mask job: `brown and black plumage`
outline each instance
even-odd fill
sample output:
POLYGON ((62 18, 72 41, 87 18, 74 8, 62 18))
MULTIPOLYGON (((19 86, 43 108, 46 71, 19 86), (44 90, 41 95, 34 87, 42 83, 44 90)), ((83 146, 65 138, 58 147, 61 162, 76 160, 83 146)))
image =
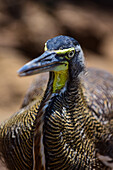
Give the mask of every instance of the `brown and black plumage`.
POLYGON ((48 40, 45 46, 45 53, 39 57, 22 67, 19 72, 20 76, 24 76, 49 71, 49 81, 43 99, 39 102, 37 86, 37 80, 33 85, 24 100, 22 109, 8 120, 1 125, 0 134, 0 155, 9 169, 50 169, 54 170, 69 169, 109 169, 113 168, 113 112, 113 76, 110 74, 100 70, 91 69, 87 69, 87 75, 85 69, 84 58, 82 50, 78 42, 72 38, 65 36, 59 36, 52 39, 48 40))

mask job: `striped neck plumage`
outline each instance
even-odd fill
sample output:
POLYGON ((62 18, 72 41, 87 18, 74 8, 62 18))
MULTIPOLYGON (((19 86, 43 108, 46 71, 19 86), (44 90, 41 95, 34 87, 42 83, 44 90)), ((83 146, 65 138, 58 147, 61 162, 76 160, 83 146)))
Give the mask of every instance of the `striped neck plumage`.
MULTIPOLYGON (((83 107, 85 110, 87 106, 86 105, 86 100, 84 96, 82 88, 80 76, 79 78, 73 79, 68 80, 67 84, 66 85, 66 89, 64 93, 65 99, 67 103, 68 107, 70 107, 70 109, 73 107, 75 111, 77 109, 78 111, 78 107, 80 109, 79 112, 80 116, 83 114, 84 115, 83 107)), ((74 112, 73 113, 74 115, 74 112)))

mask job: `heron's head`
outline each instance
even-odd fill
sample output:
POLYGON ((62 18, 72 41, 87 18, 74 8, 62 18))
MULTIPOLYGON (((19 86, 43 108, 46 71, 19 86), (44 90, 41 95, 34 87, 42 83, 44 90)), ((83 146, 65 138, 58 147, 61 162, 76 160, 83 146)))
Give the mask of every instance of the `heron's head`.
POLYGON ((61 35, 48 40, 45 44, 45 52, 40 56, 24 65, 18 72, 19 76, 27 76, 44 72, 56 72, 69 71, 69 73, 72 77, 77 75, 84 70, 84 58, 82 50, 78 42, 73 38, 67 36, 63 36, 61 35))

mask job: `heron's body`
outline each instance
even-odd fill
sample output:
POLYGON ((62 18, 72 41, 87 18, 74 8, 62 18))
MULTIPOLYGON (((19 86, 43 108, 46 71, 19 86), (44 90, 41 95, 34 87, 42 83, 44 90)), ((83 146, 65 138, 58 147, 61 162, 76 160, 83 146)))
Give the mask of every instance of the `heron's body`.
POLYGON ((113 76, 108 73, 102 71, 89 69, 87 75, 84 75, 84 67, 83 54, 77 41, 68 37, 63 36, 59 36, 47 42, 45 55, 24 66, 20 71, 20 75, 29 75, 33 73, 41 72, 42 68, 51 71, 46 91, 39 107, 36 99, 33 104, 24 108, 1 126, 0 133, 0 148, 1 156, 5 161, 6 164, 9 169, 25 169, 38 169, 36 170, 47 169, 57 170, 66 169, 109 169, 113 167, 113 118, 112 114, 113 110, 113 76), (70 53, 74 51, 74 53, 70 53))

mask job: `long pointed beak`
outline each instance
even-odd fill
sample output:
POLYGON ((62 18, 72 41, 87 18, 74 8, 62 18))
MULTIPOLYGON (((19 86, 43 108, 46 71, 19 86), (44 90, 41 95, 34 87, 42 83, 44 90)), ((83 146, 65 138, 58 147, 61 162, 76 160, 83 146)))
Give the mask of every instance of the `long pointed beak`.
POLYGON ((24 65, 23 67, 18 70, 18 75, 21 76, 27 76, 36 74, 44 72, 53 71, 55 67, 61 64, 58 59, 59 58, 55 56, 58 54, 52 51, 47 51, 45 52, 40 56, 24 65))

